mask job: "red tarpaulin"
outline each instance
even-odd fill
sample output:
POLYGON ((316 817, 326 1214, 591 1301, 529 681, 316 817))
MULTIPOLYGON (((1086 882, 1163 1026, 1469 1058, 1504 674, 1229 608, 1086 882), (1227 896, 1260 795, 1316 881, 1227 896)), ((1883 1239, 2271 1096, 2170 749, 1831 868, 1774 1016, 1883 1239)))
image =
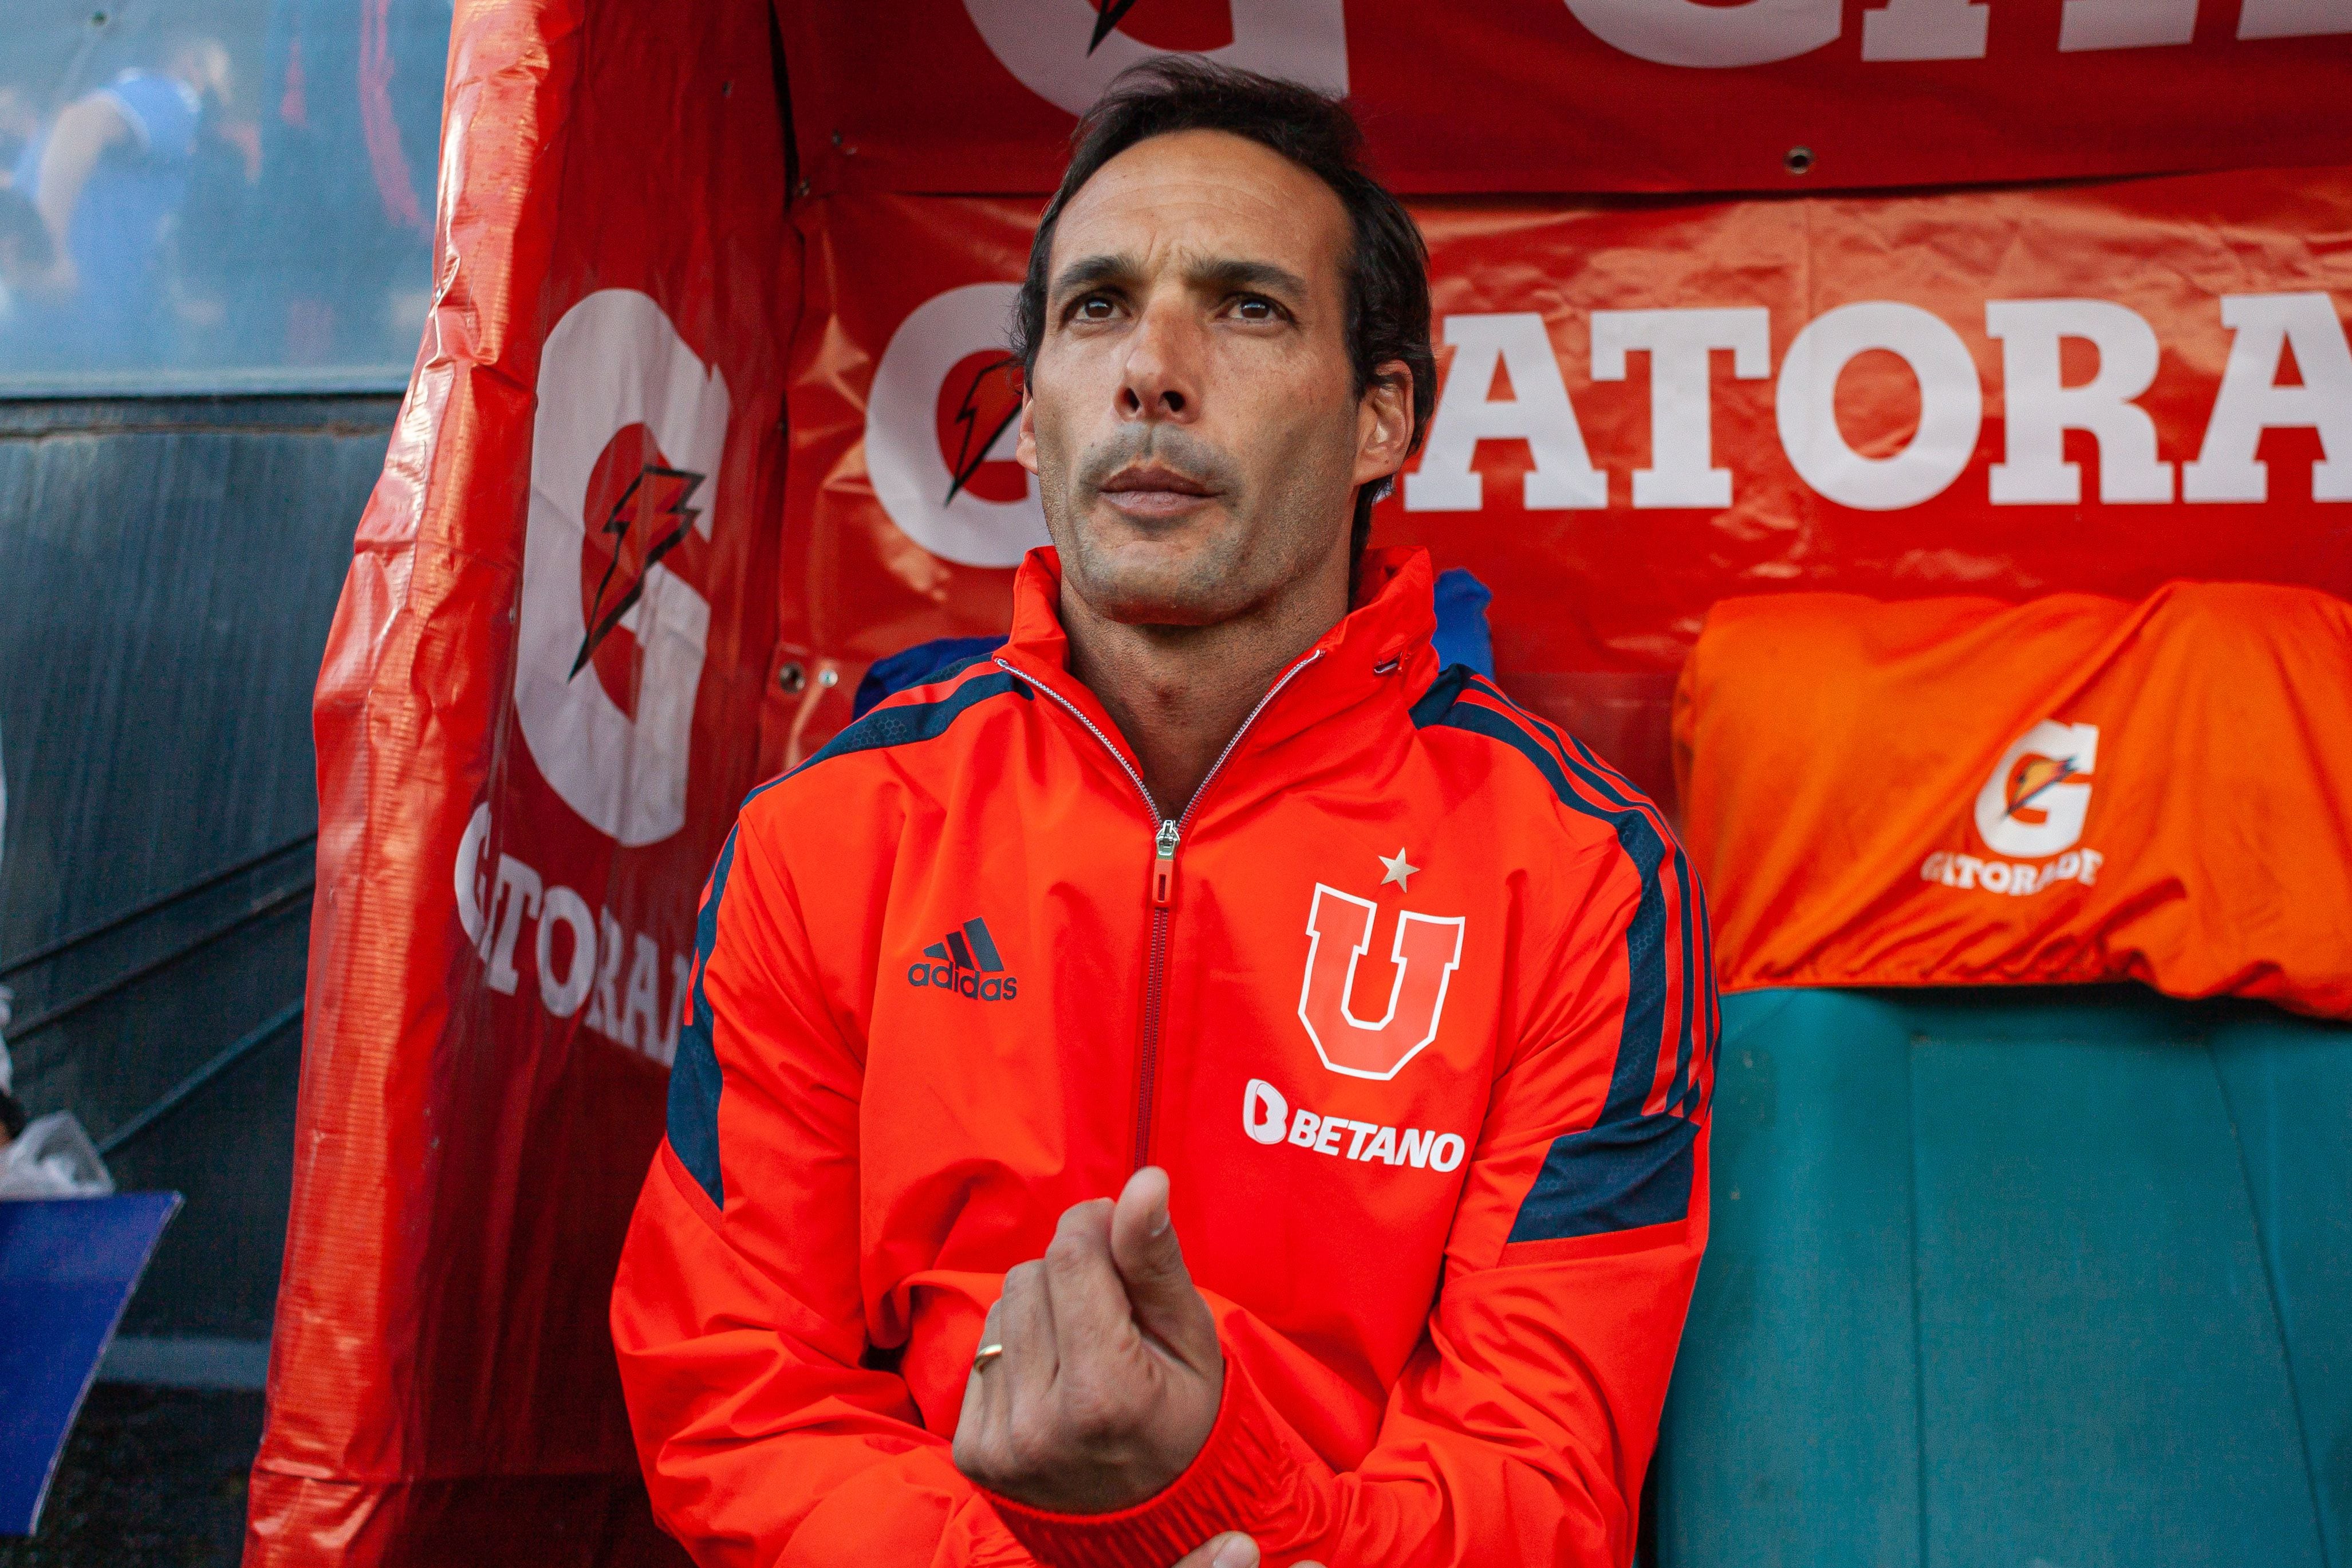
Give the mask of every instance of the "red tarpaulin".
POLYGON ((2337 0, 1486 0, 1474 5, 1381 0, 910 0, 895 5, 800 5, 782 8, 793 75, 795 128, 812 192, 1048 192, 1056 184, 1075 117, 1120 68, 1163 48, 1200 50, 1234 64, 1348 91, 1359 101, 1376 163, 1398 189, 1418 193, 1590 191, 1785 191, 1800 185, 1885 186, 2124 174, 2341 160, 2352 122, 2352 12, 2337 0))
MULTIPOLYGON (((1442 388, 1427 447, 1375 518, 1378 540, 1422 544, 1492 584, 1496 668, 1516 697, 1577 730, 1656 794, 1671 793, 1665 721, 1674 679, 1709 605, 1723 595, 1826 587, 1891 599, 1963 592, 2021 598, 2063 586, 2137 598, 2173 577, 2252 577, 2352 592, 2352 369, 2340 312, 2352 306, 2352 257, 2331 239, 2352 226, 2352 177, 2334 168, 1928 196, 1678 204, 1433 203, 1416 209, 1432 247, 1442 388)), ((1002 346, 1035 203, 898 196, 831 198, 803 206, 808 293, 793 357, 787 516, 807 588, 782 626, 794 654, 856 666, 925 637, 1002 630, 1013 561, 1045 535, 1034 482, 1009 459, 1015 384, 1002 346)), ((847 716, 846 688, 809 729, 818 738, 847 716)))
POLYGON ((366 511, 316 695, 321 835, 291 1220, 273 1345, 268 1428, 250 1488, 250 1563, 657 1561, 677 1552, 652 1527, 633 1459, 605 1321, 605 1298, 630 1206, 658 1138, 694 895, 754 766, 775 618, 783 346, 797 290, 797 247, 782 219, 783 146, 766 18, 756 9, 461 5, 454 37, 439 205, 435 310, 383 477, 366 511))
POLYGON ((1810 0, 1513 0, 1478 13, 1362 1, 922 5, 903 16, 840 5, 651 7, 461 0, 455 17, 428 338, 358 546, 317 693, 321 843, 294 1199, 247 1555, 254 1564, 653 1563, 675 1556, 646 1516, 604 1332, 605 1296, 628 1208, 656 1142, 696 892, 744 790, 839 727, 865 664, 922 637, 1003 630, 1012 564, 1043 521, 1000 426, 1017 393, 1001 348, 1035 202, 903 192, 1034 190, 1051 182, 1077 90, 1055 74, 1102 16, 1106 62, 1156 43, 1220 49, 1310 78, 1341 52, 1382 166, 1412 189, 1486 195, 1426 202, 1445 379, 1431 444, 1377 526, 1488 581, 1502 681, 1664 793, 1674 675, 1716 598, 1801 588, 2021 599, 2067 587, 2137 598, 2171 576, 2259 578, 2352 593, 2352 180, 2338 167, 2035 189, 1763 200, 1499 198, 1507 190, 1790 186, 1786 149, 1816 145, 1815 183, 2005 179, 2341 157, 2347 40, 2252 36, 2352 27, 2321 0, 2166 0, 1830 5, 1810 0), (1659 64, 1659 27, 1692 39, 1780 32, 1788 58, 1738 67, 1659 64), (1051 37, 1042 97, 992 53, 981 24, 1051 37), (805 180, 797 180, 779 96, 786 57, 805 180))

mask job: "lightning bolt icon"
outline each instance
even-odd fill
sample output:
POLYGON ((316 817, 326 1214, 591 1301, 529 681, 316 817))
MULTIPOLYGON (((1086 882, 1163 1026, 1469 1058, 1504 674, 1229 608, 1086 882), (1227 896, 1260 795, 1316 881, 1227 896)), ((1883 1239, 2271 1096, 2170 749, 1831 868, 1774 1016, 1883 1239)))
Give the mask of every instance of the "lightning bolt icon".
POLYGON ((2043 793, 2074 775, 2077 771, 2074 759, 2067 758, 2056 762, 2049 776, 2036 783, 2032 781, 2032 769, 2029 769, 2024 778, 2019 782, 2031 784, 2026 791, 2010 803, 2002 816, 2012 818, 2018 811, 2027 808, 2043 793))
POLYGON ((975 401, 982 385, 992 374, 1017 366, 1018 362, 1008 355, 979 369, 962 393, 953 421, 963 430, 951 479, 943 505, 950 503, 975 474, 1005 429, 1017 418, 1020 405, 1017 402, 990 428, 984 439, 974 442, 979 411, 975 401))
POLYGON ((1089 57, 1112 32, 1135 4, 1137 0, 1096 0, 1097 16, 1087 51, 1089 57))
POLYGON ((576 678, 598 647, 642 596, 646 574, 680 542, 701 510, 688 505, 705 479, 702 474, 646 463, 614 504, 602 531, 614 540, 614 552, 598 584, 590 617, 591 623, 568 678, 576 678), (635 516, 645 504, 638 498, 649 481, 671 481, 677 487, 657 515, 672 521, 672 526, 648 548, 639 573, 610 609, 598 616, 621 563, 622 552, 635 516))

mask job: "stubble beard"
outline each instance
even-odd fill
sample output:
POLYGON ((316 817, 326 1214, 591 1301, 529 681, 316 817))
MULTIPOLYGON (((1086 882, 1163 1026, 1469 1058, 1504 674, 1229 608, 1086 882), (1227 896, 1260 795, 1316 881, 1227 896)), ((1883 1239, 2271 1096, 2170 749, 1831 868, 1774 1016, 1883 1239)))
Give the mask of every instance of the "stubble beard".
POLYGON ((1351 516, 1352 489, 1339 485, 1336 506, 1325 492, 1335 488, 1331 478, 1314 472, 1312 444, 1302 442, 1280 468, 1297 481, 1254 490, 1229 455, 1178 426, 1139 424, 1093 446, 1076 465, 1066 462, 1041 426, 1038 434, 1040 499, 1069 584, 1095 614, 1115 623, 1143 626, 1202 627, 1235 619, 1282 591, 1311 568, 1335 529, 1343 537, 1351 516), (1101 485, 1122 468, 1138 461, 1162 461, 1217 490, 1212 515, 1165 524, 1160 549, 1122 549, 1154 538, 1152 528, 1118 517, 1104 521, 1101 485))

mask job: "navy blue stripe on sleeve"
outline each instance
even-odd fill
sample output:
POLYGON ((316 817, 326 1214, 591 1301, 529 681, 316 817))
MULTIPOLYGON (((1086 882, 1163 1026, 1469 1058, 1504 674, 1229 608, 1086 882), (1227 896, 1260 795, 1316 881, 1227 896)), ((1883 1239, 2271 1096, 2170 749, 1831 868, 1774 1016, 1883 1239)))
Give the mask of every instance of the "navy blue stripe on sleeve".
POLYGON ((966 710, 990 698, 1010 694, 1029 700, 1034 695, 1028 682, 1001 668, 993 673, 965 679, 942 699, 928 703, 887 703, 845 729, 784 776, 790 777, 835 757, 935 739, 943 734, 966 710))
POLYGON ((712 1034, 714 1018, 705 993, 705 973, 715 942, 720 903, 734 858, 740 826, 730 831, 716 863, 697 921, 689 1011, 682 1025, 673 1062, 667 1105, 667 1133, 674 1152, 716 1206, 724 1211, 724 1192, 719 1156, 718 1112, 723 1084, 712 1034))
POLYGON ((1654 1081, 1664 1041, 1668 981, 1665 948, 1665 896, 1658 870, 1666 855, 1666 843, 1648 814, 1634 805, 1612 809, 1592 802, 1572 787, 1556 754, 1506 714, 1482 706, 1456 702, 1424 721, 1486 736, 1522 752, 1545 777, 1559 800, 1570 809, 1610 824, 1640 878, 1640 895, 1627 931, 1628 998, 1601 1123, 1638 1117, 1654 1081))
POLYGON ((1451 728, 1486 736, 1518 752, 1539 772, 1562 806, 1609 824, 1641 880, 1636 904, 1626 931, 1627 998, 1609 1089, 1600 1116, 1590 1128, 1554 1138, 1507 1238, 1512 1243, 1571 1238, 1679 1221, 1689 1215, 1717 1019, 1703 891, 1647 800, 1582 746, 1514 704, 1468 670, 1448 669, 1412 709, 1416 726, 1451 728), (1643 1113, 1668 1040, 1667 996, 1674 979, 1681 981, 1680 1007, 1672 1030, 1673 1076, 1662 1113, 1643 1113), (1679 931, 1669 931, 1664 876, 1671 859, 1679 931), (1679 952, 1669 955, 1670 935, 1679 935, 1679 952))
POLYGON ((1548 1151, 1542 1169, 1519 1210, 1507 1240, 1512 1243, 1595 1236, 1687 1218, 1695 1177, 1697 1123, 1680 1116, 1660 1113, 1611 1123, 1557 1138, 1548 1151))

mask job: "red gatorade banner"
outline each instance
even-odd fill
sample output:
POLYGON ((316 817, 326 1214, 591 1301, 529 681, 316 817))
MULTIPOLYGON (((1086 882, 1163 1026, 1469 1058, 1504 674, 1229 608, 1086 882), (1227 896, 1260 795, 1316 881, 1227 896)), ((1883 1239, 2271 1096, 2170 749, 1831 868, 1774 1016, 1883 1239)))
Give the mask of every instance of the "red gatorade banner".
MULTIPOLYGON (((1417 210, 1432 246, 1442 384, 1426 447, 1377 520, 1382 542, 1423 544, 1490 584, 1498 673, 1515 696, 1572 727, 1649 788, 1669 791, 1666 714, 1674 678, 1710 605, 1727 595, 1832 588, 1897 599, 1966 592, 2018 600, 2062 587, 2137 599, 2174 577, 2255 578, 2352 594, 2352 255, 2327 239, 2352 226, 2352 178, 2338 169, 2197 176, 2062 189, 1721 204, 1429 203, 1417 210)), ((794 655, 856 666, 927 637, 1002 631, 1013 563, 1045 534, 1034 482, 1010 458, 1018 377, 1003 350, 1034 204, 880 195, 811 201, 799 210, 808 247, 807 303, 793 353, 789 513, 808 576, 806 619, 786 611, 794 655)), ((823 734, 847 714, 846 689, 803 738, 823 734)))
POLYGON ((659 1137, 697 892, 754 768, 776 616, 782 355, 797 292, 797 245, 783 220, 784 151, 767 19, 761 8, 467 4, 455 19, 438 208, 436 310, 383 474, 366 511, 316 695, 321 837, 291 1220, 273 1347, 268 1426, 250 1489, 248 1565, 655 1563, 682 1560, 650 1521, 618 1391, 605 1305, 627 1215, 659 1137))
POLYGON ((1685 784, 1685 838, 1707 886, 1721 981, 1727 988, 2143 981, 2174 995, 2248 994, 2321 1016, 2352 1016, 2352 948, 2342 938, 2352 878, 2352 605, 2309 590, 2214 584, 2170 585, 2139 605, 2065 594, 2012 608, 1975 598, 1885 605, 1842 594, 1727 600, 1711 614, 1677 694, 1675 739, 1685 784))
MULTIPOLYGON (((698 890, 746 789, 841 726, 865 666, 926 637, 1003 632, 1013 565, 1045 533, 1034 484, 1010 458, 1018 383, 1002 346, 1036 202, 888 193, 892 185, 1043 188, 1081 97, 1028 43, 1079 16, 1087 72, 1175 46, 1352 89, 1390 170, 1425 191, 1924 181, 2308 158, 2345 130, 2338 0, 2021 0, 2017 3, 1608 0, 1412 8, 1381 0, 920 2, 884 26, 875 7, 791 5, 779 16, 808 175, 791 210, 775 39, 764 7, 463 2, 455 19, 438 209, 436 308, 383 475, 366 512, 316 697, 321 839, 294 1197, 247 1551, 254 1564, 675 1562, 647 1517, 605 1334, 606 1295, 630 1207, 658 1139, 698 890), (1803 137, 1816 173, 1781 173, 1785 143, 1803 137)), ((1676 673, 1717 599, 1802 590, 2022 601, 2063 589, 2138 600, 2172 577, 2252 579, 2352 594, 2352 177, 2331 167, 1882 199, 1428 199, 1442 378, 1430 441, 1377 527, 1486 581, 1504 683, 1664 795, 1673 788, 1667 714, 1676 673)))
POLYGON ((1366 126, 1376 168, 1399 189, 1420 193, 1605 191, 1778 191, 2114 175, 2340 160, 2352 129, 2352 5, 2337 0, 915 0, 894 5, 792 5, 782 10, 803 169, 814 192, 1050 192, 1056 184, 1075 119, 1126 66, 1179 50, 1349 93, 1366 126))

